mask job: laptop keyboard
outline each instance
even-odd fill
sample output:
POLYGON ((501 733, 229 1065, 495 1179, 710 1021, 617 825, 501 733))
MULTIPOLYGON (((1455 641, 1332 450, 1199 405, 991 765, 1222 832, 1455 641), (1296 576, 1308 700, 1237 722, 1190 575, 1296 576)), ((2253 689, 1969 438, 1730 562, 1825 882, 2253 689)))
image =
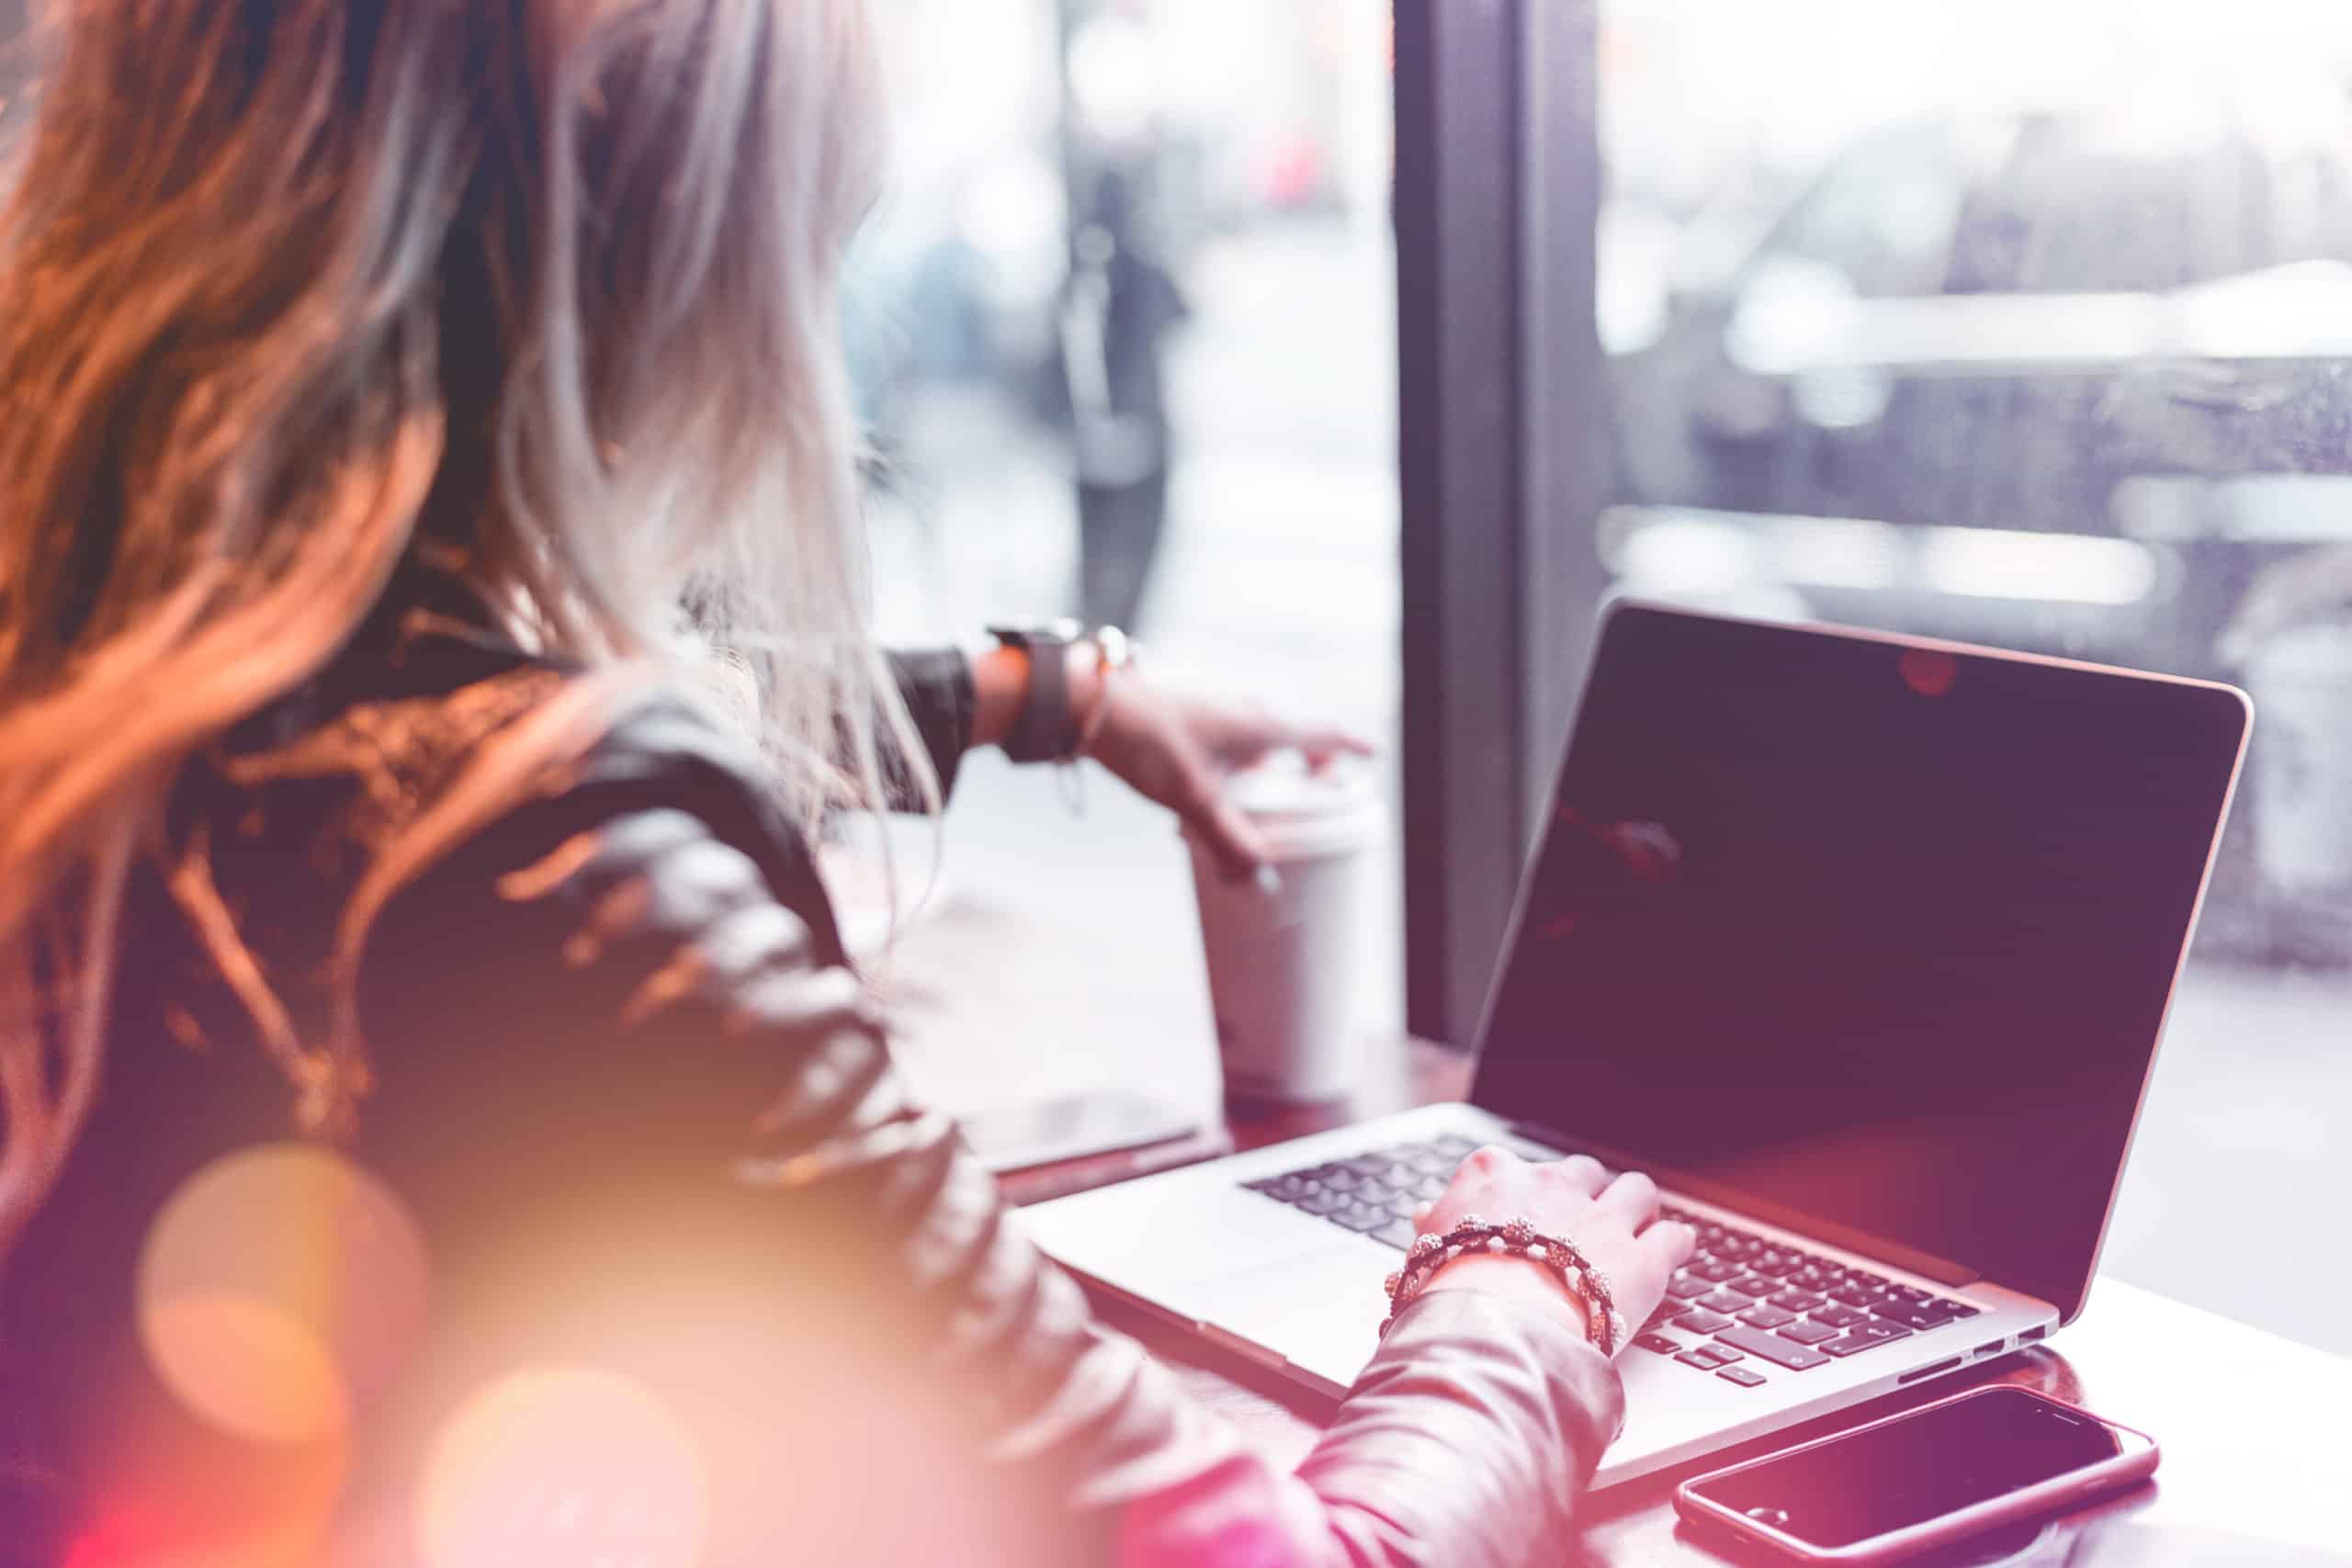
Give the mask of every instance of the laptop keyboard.
POLYGON ((1420 1143, 1405 1144, 1246 1183, 1248 1189, 1402 1250, 1408 1247, 1416 1232, 1415 1216, 1419 1207, 1442 1194, 1461 1160, 1479 1145, 1467 1139, 1450 1135, 1420 1143))
MULTIPOLYGON (((1977 1314, 1977 1308, 1667 1204, 1661 1215, 1692 1224, 1699 1234, 1698 1250, 1669 1283, 1664 1299, 1633 1340, 1634 1346, 1747 1388, 1766 1383, 1756 1364, 1800 1372, 1977 1314)), ((1403 1250, 1413 1241, 1416 1211, 1442 1192, 1461 1159, 1477 1146, 1472 1140, 1451 1135, 1385 1148, 1244 1183, 1248 1190, 1403 1250)))
POLYGON ((1698 1251, 1669 1283, 1665 1298, 1634 1339, 1634 1346, 1747 1388, 1770 1382, 1756 1367, 1760 1362, 1788 1371, 1804 1371, 1979 1314, 1976 1307, 1668 1206, 1662 1214, 1693 1224, 1699 1235, 1698 1251))

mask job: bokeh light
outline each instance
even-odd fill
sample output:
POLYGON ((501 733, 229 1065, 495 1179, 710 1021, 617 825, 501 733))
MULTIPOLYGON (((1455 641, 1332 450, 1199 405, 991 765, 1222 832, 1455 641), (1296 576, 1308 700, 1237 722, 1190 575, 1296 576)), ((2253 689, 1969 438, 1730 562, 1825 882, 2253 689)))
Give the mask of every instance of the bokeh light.
POLYGON ((419 1226, 389 1188, 340 1154, 305 1145, 279 1144, 245 1150, 214 1162, 192 1177, 163 1208, 146 1239, 140 1265, 138 1297, 141 1338, 157 1376, 193 1414, 231 1436, 274 1444, 311 1442, 339 1435, 397 1373, 423 1330, 429 1295, 428 1258, 419 1226))
POLYGON ((421 1497, 419 1538, 427 1568, 690 1568, 700 1561, 709 1531, 710 1487, 704 1463, 683 1427, 659 1402, 628 1379, 585 1368, 548 1368, 514 1373, 466 1405, 432 1449, 421 1497))
POLYGON ((277 1303, 237 1293, 185 1294, 161 1296, 142 1312, 141 1324, 148 1348, 166 1383, 194 1412, 222 1431, 254 1440, 279 1444, 311 1441, 347 1429, 352 1413, 350 1392, 329 1343, 300 1315, 277 1303))
MULTIPOLYGON (((75 1530, 62 1547, 62 1568, 321 1568, 321 1552, 330 1538, 352 1473, 353 1445, 342 1438, 260 1450, 248 1442, 221 1442, 190 1422, 121 1422, 82 1476, 75 1530)), ((0 1562, 15 1562, 7 1549, 18 1543, 0 1538, 0 1562)))

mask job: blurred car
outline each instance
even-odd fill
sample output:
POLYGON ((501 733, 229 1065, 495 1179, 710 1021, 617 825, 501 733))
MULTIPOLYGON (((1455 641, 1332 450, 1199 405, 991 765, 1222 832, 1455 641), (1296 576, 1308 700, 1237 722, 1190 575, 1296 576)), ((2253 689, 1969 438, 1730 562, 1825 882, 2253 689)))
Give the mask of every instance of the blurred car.
MULTIPOLYGON (((2267 474, 2352 474, 2352 184, 2340 152, 2285 152, 2232 134, 2150 145, 2088 116, 1898 123, 1859 140, 1829 161, 1736 257, 1670 283, 1653 307, 1618 306, 1645 326, 1612 356, 1619 499, 1634 509, 1698 509, 1712 515, 1850 519, 1915 527, 2145 540, 2165 569, 2142 588, 2135 611, 2109 589, 2086 588, 2086 615, 2052 613, 2064 583, 2047 581, 2004 611, 1994 571, 1941 592, 1932 572, 1907 570, 1813 584, 1829 600, 1892 592, 1917 601, 1909 616, 2029 645, 2046 641, 2173 668, 2217 668, 2214 642, 2248 576, 2261 564, 2263 524, 2239 516, 2226 541, 2177 487, 2267 474)), ((2341 529, 2352 537, 2352 493, 2341 529)))

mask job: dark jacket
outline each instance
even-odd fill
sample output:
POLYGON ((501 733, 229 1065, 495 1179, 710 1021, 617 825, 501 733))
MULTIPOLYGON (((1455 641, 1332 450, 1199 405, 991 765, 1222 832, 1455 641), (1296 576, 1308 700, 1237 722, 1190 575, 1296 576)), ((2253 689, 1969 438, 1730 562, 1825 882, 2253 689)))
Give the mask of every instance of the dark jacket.
MULTIPOLYGON (((1512 1563, 1565 1554, 1575 1501, 1621 1417, 1617 1376, 1565 1319, 1470 1291, 1434 1292, 1413 1304, 1295 1473, 1261 1460, 1128 1341, 1095 1325, 1077 1287, 1033 1249, 947 1120, 912 1101, 893 1069, 879 1012, 813 1028, 845 954, 808 846, 761 793, 759 762, 680 702, 651 699, 624 713, 582 761, 477 832, 390 902, 367 945, 357 997, 374 1079, 345 1151, 413 1220, 431 1266, 421 1327, 390 1303, 397 1285, 281 1215, 303 1288, 348 1330, 355 1409, 335 1433, 272 1442, 225 1432, 156 1371, 154 1278, 142 1326, 141 1259, 167 1201, 223 1156, 294 1137, 294 1093, 154 876, 144 874, 129 914, 103 1096, 62 1180, 0 1280, 0 1457, 15 1463, 1 1529, 24 1562, 55 1562, 77 1532, 199 1536, 266 1515, 307 1542, 289 1561, 416 1562, 467 1412, 531 1370, 588 1369, 659 1416, 533 1438, 582 1491, 515 1529, 636 1529, 659 1465, 628 1445, 691 1455, 706 1562, 1512 1563), (589 1450, 609 1439, 627 1461, 612 1482, 589 1450)), ((408 582, 333 669, 192 763, 173 797, 159 866, 202 862, 298 1039, 325 1038, 335 921, 380 849, 435 808, 486 745, 559 691, 567 676, 498 638, 461 589, 431 578, 408 582)), ((955 654, 902 658, 897 668, 944 780, 952 778, 970 728, 969 675, 955 654)), ((554 1545, 517 1548, 516 1562, 568 1561, 554 1545)))

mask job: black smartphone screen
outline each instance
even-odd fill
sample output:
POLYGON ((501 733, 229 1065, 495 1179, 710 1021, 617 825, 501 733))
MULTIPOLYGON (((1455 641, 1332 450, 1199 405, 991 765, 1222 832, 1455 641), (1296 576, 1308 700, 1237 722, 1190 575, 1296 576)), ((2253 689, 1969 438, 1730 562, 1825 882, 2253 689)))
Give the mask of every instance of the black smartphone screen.
POLYGON ((1738 1516, 1750 1517, 1819 1547, 1844 1547, 1920 1524, 2109 1459, 2123 1451, 2120 1435, 2101 1423, 2049 1403, 2025 1390, 2004 1388, 1948 1403, 1838 1440, 1698 1483, 1690 1490, 1738 1516))

